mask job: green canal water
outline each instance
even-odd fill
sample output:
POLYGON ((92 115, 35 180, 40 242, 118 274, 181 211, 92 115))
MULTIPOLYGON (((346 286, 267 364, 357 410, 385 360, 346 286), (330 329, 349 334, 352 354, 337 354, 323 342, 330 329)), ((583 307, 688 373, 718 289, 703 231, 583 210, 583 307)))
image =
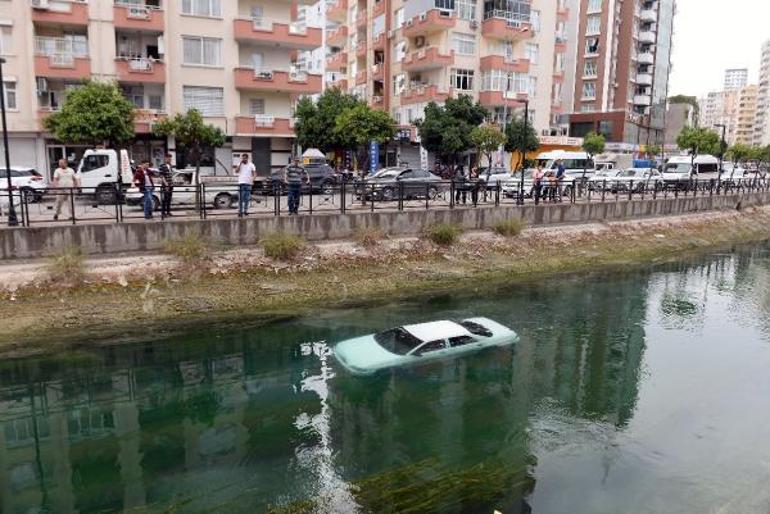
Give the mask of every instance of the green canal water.
POLYGON ((0 362, 0 511, 7 513, 129 512, 134 513, 382 513, 537 513, 541 514, 658 513, 768 513, 770 505, 770 246, 757 246, 629 273, 542 281, 492 291, 488 288, 383 306, 319 312, 314 316, 257 327, 242 325, 193 330, 183 337, 73 351, 61 358, 37 358, 0 362), (484 314, 511 326, 522 335, 519 345, 367 378, 352 377, 337 366, 328 351, 335 341, 404 323, 484 314))

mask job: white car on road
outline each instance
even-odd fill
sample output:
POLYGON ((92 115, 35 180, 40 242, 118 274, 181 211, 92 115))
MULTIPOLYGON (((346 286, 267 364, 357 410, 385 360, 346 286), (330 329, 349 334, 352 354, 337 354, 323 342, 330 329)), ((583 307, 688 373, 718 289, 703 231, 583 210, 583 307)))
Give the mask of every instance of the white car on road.
MULTIPOLYGON (((28 196, 28 200, 37 202, 41 201, 46 189, 48 185, 44 177, 33 168, 25 167, 16 167, 12 166, 10 170, 11 180, 11 186, 14 191, 26 191, 28 196)), ((0 169, 0 192, 4 192, 7 194, 8 187, 7 183, 8 175, 8 170, 4 169, 0 169)))

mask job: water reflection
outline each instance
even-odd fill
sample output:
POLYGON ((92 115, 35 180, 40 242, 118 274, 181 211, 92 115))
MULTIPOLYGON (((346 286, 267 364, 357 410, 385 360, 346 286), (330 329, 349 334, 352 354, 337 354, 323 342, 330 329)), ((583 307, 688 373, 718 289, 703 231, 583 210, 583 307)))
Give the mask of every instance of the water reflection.
POLYGON ((709 301, 724 301, 727 311, 745 317, 744 301, 767 313, 767 285, 770 273, 765 255, 758 250, 669 266, 658 272, 582 280, 555 280, 484 294, 434 298, 428 301, 321 314, 316 317, 254 329, 202 332, 152 344, 108 347, 55 359, 32 359, 0 363, 0 494, 3 512, 160 512, 173 507, 179 512, 260 512, 287 505, 299 512, 406 512, 531 512, 543 457, 561 447, 586 439, 603 441, 602 464, 606 480, 615 464, 614 439, 626 429, 636 413, 643 375, 650 311, 666 330, 701 331, 709 301), (392 325, 438 317, 461 317, 482 313, 517 328, 522 342, 514 348, 490 350, 470 357, 361 379, 335 368, 326 343, 392 325))

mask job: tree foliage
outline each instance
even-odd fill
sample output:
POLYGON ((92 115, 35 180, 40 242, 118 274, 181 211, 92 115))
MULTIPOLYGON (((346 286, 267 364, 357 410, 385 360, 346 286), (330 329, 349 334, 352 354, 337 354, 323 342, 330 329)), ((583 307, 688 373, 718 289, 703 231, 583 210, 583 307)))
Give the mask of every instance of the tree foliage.
POLYGON ((299 101, 296 108, 296 117, 295 132, 298 144, 304 148, 319 148, 322 152, 326 152, 345 147, 347 140, 339 138, 339 133, 335 130, 338 117, 344 112, 349 109, 366 104, 354 96, 343 92, 337 88, 330 88, 323 93, 316 102, 309 98, 304 98, 299 101))
POLYGON ((505 144, 507 139, 504 133, 497 127, 493 125, 481 125, 473 129, 471 133, 471 139, 473 143, 478 149, 479 153, 487 157, 488 165, 491 169, 492 165, 492 154, 505 144))
POLYGON ((655 144, 651 144, 646 147, 646 153, 649 157, 653 157, 660 156, 663 152, 663 148, 661 145, 655 144))
POLYGON ((721 143, 720 136, 715 132, 709 129, 704 128, 684 127, 677 138, 677 144, 680 149, 690 151, 694 159, 699 154, 708 154, 717 155, 721 153, 721 143))
POLYGON ((115 146, 131 140, 134 136, 133 118, 134 114, 134 105, 124 96, 116 82, 105 82, 86 80, 82 86, 70 91, 60 111, 53 113, 44 120, 44 127, 57 139, 65 143, 115 146))
POLYGON ((506 126, 505 131, 506 137, 505 150, 509 152, 518 152, 521 157, 520 162, 522 167, 524 164, 526 153, 538 150, 539 146, 539 141, 536 130, 531 123, 525 121, 524 117, 514 117, 510 123, 506 126))
POLYGON ((600 154, 604 151, 606 143, 605 136, 594 132, 592 132, 585 136, 584 141, 582 147, 587 154, 592 157, 596 155, 600 154))
POLYGON ((740 163, 754 159, 759 155, 755 148, 744 144, 736 143, 727 150, 726 157, 736 163, 740 163))
POLYGON ((334 135, 341 148, 350 149, 356 151, 358 156, 358 161, 364 168, 368 167, 368 155, 367 146, 372 140, 381 144, 385 143, 394 137, 396 130, 395 122, 386 111, 371 109, 368 105, 361 103, 353 107, 344 110, 336 119, 334 129, 334 135))
POLYGON ((192 109, 183 114, 176 114, 173 118, 169 118, 159 121, 154 128, 154 135, 168 137, 174 137, 177 145, 189 151, 196 168, 196 176, 199 171, 201 158, 205 148, 215 148, 223 146, 225 141, 225 135, 221 129, 204 122, 202 114, 197 109, 192 109))
POLYGON ((460 95, 457 99, 451 98, 447 99, 444 105, 440 106, 433 102, 429 103, 425 109, 425 117, 416 123, 418 128, 422 146, 427 150, 434 153, 446 162, 455 161, 458 155, 472 148, 474 144, 471 138, 471 131, 483 122, 488 115, 488 111, 478 103, 474 103, 471 97, 467 95, 460 95))

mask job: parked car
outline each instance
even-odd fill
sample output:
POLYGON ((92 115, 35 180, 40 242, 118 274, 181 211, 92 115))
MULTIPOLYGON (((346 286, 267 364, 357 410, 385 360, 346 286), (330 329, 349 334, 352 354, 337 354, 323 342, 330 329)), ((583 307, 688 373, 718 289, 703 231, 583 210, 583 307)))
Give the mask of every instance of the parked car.
POLYGON ((610 191, 612 183, 622 171, 620 169, 608 168, 600 170, 596 171, 594 175, 587 179, 587 188, 591 191, 601 191, 605 189, 610 191))
POLYGON ((709 155, 697 155, 693 160, 692 156, 675 156, 670 158, 664 167, 662 175, 662 180, 667 187, 681 189, 685 187, 692 181, 712 178, 717 179, 719 172, 719 161, 716 157, 709 155))
MULTIPOLYGON (((521 175, 517 173, 512 176, 512 180, 502 187, 503 194, 508 198, 513 198, 517 196, 521 185, 521 175)), ((524 172, 524 196, 528 198, 532 197, 534 193, 534 183, 533 178, 534 169, 526 169, 524 172)), ((562 196, 568 197, 572 195, 576 182, 576 178, 565 174, 561 182, 562 192, 562 196)), ((542 182, 543 187, 540 194, 545 197, 546 191, 545 192, 546 181, 542 182)))
POLYGON ((481 168, 479 171, 479 181, 487 188, 497 188, 498 186, 502 186, 512 181, 513 179, 511 172, 504 168, 498 168, 494 167, 492 168, 481 168))
POLYGON ((425 170, 414 169, 409 167, 398 167, 386 169, 355 185, 357 195, 368 200, 390 201, 399 199, 401 194, 401 199, 422 198, 426 197, 433 199, 442 191, 449 187, 437 176, 425 170))
POLYGON ((457 322, 446 320, 404 326, 344 341, 336 345, 333 351, 336 359, 353 374, 368 375, 384 369, 419 364, 446 357, 457 356, 489 347, 503 346, 515 343, 519 339, 514 331, 492 320, 485 318, 471 318, 457 322))
MULTIPOLYGON (((200 177, 200 181, 205 185, 205 202, 207 206, 218 209, 230 208, 238 204, 238 189, 236 178, 231 176, 220 176, 208 175, 200 177)), ((172 207, 197 205, 198 188, 194 183, 194 170, 184 169, 173 172, 172 179, 174 186, 172 198, 172 207)), ((125 193, 125 200, 128 205, 141 205, 143 198, 143 193, 136 187, 132 185, 125 193)), ((160 209, 161 195, 162 191, 158 180, 153 195, 154 210, 160 209)))
MULTIPOLYGON (((29 199, 35 202, 41 201, 48 186, 47 182, 43 176, 33 168, 27 167, 18 167, 12 166, 10 170, 11 180, 11 186, 13 190, 26 191, 29 199)), ((8 191, 7 183, 8 173, 8 169, 0 169, 0 191, 8 191)))
MULTIPOLYGON (((310 178, 310 187, 314 193, 318 193, 326 195, 333 194, 337 185, 339 184, 340 178, 331 166, 325 164, 310 164, 304 166, 310 178)), ((259 178, 255 184, 255 190, 269 194, 285 194, 287 191, 286 185, 283 180, 285 167, 271 172, 269 177, 265 178, 259 178)))
POLYGON ((661 174, 656 168, 630 168, 621 172, 618 176, 613 179, 612 187, 612 191, 626 192, 630 190, 634 192, 639 192, 654 189, 661 179, 661 174))

